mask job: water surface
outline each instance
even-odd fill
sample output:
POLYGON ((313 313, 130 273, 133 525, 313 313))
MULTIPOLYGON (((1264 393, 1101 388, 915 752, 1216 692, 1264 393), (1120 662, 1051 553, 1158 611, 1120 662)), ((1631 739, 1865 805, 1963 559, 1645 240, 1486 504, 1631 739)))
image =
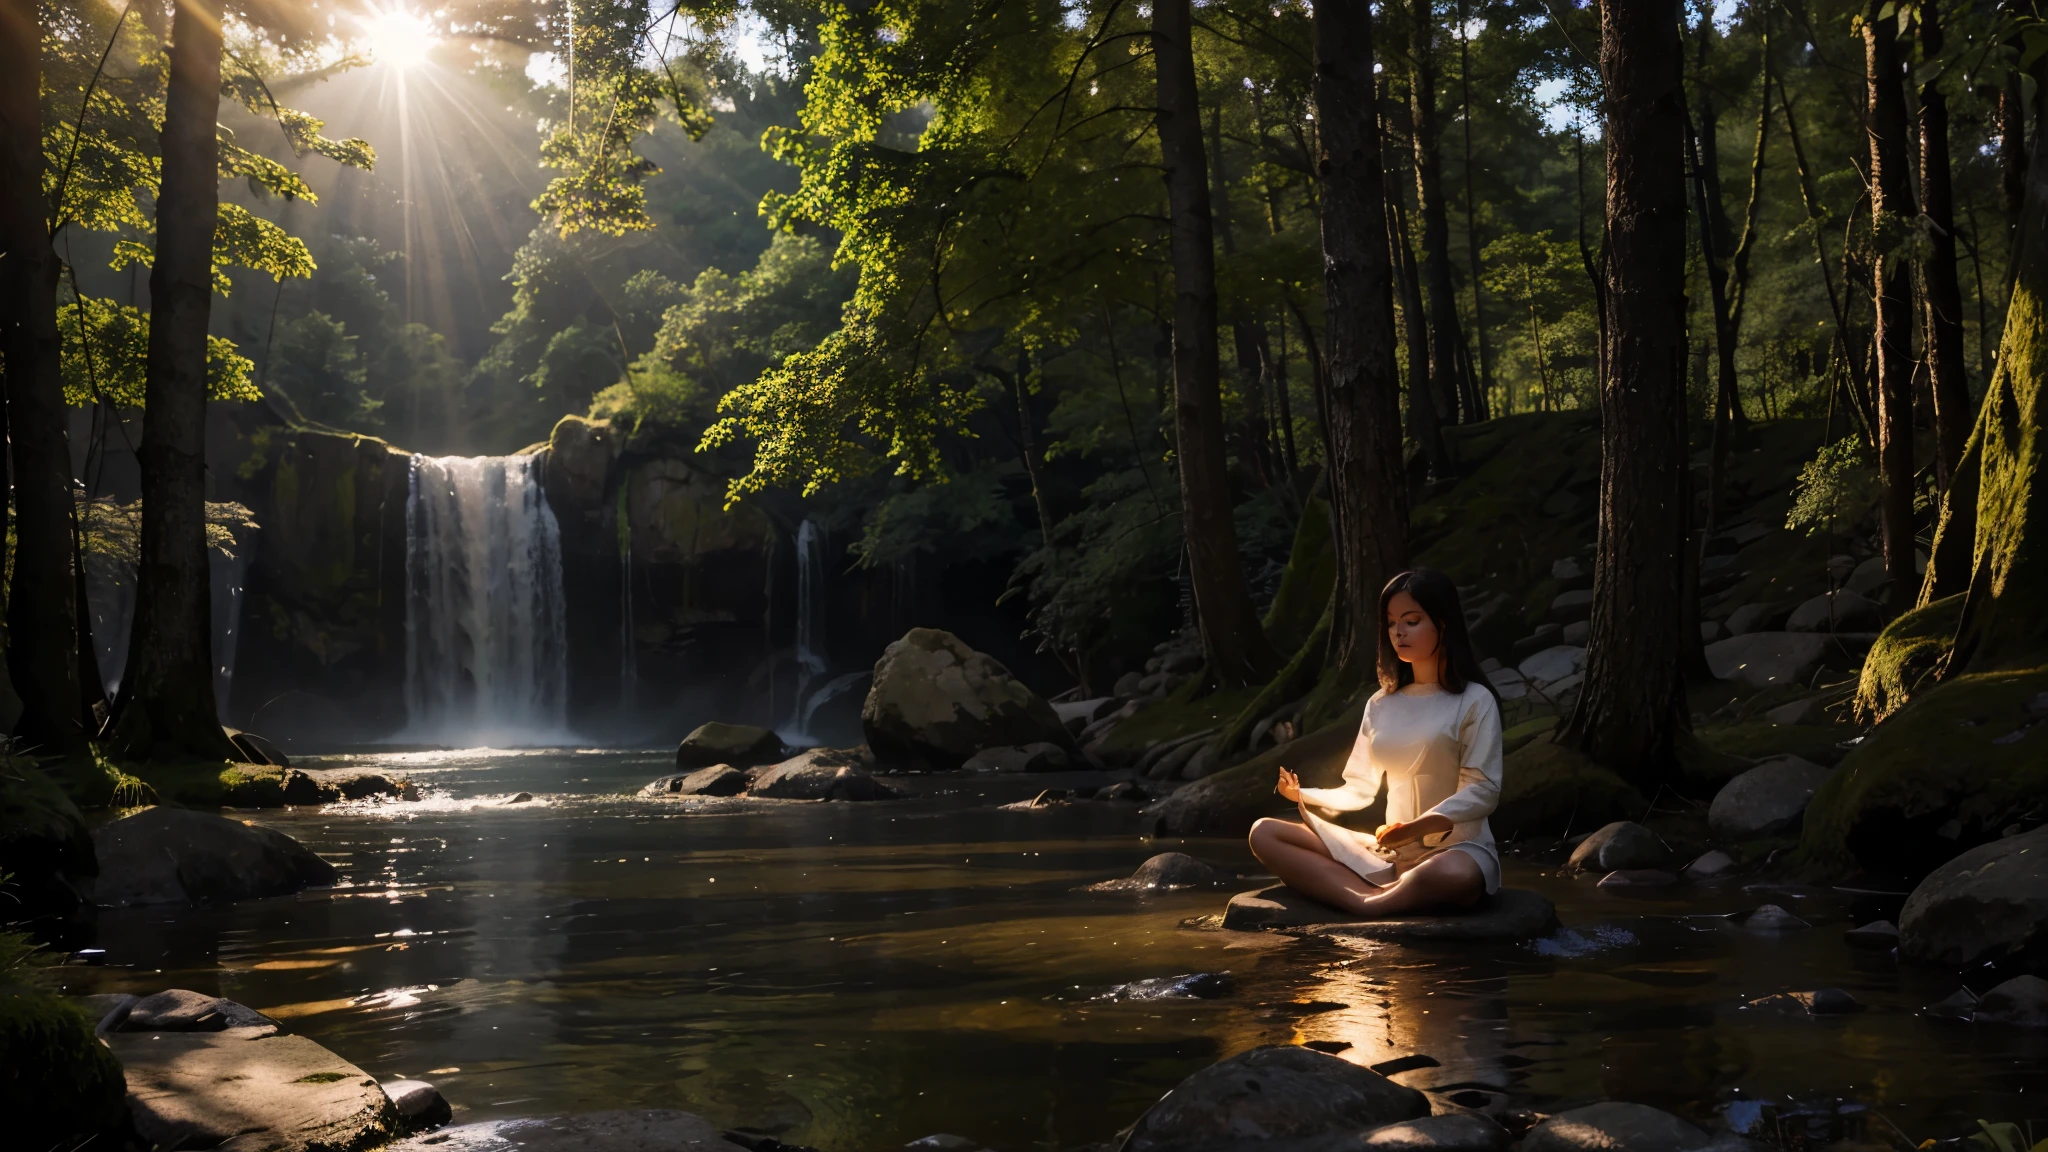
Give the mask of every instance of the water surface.
POLYGON ((1509 857, 1508 882, 1551 894, 1569 930, 1530 946, 1355 946, 1186 928, 1183 921, 1220 909, 1223 893, 1101 894, 1076 891, 1170 847, 1253 869, 1238 842, 1142 840, 1131 808, 1092 803, 1033 813, 996 809, 1061 778, 915 777, 916 800, 873 804, 639 800, 631 791, 672 767, 672 753, 474 751, 309 758, 306 766, 366 765, 404 772, 426 788, 427 800, 244 814, 299 837, 341 867, 341 888, 219 908, 105 911, 96 928, 107 966, 74 970, 80 991, 191 988, 225 995, 277 1016, 378 1076, 433 1079, 465 1120, 594 1108, 673 1107, 834 1152, 887 1149, 938 1130, 967 1134, 1006 1152, 1105 1141, 1187 1073, 1254 1044, 1312 1042, 1366 1065, 1420 1052, 1439 1063, 1395 1075, 1412 1086, 1549 1110, 1603 1097, 1645 1101, 1709 1122, 1726 1109, 1747 1120, 1759 1105, 1845 1098, 1867 1105, 1916 1141, 1968 1131, 1976 1119, 2048 1121, 2048 1037, 1918 1014, 1958 986, 1956 974, 1913 968, 1841 943, 1850 922, 1895 913, 1897 900, 1827 891, 1751 892, 1736 883, 1629 900, 1509 857), (1231 973, 1237 991, 1219 1000, 1133 1002, 1097 998, 1132 979, 1200 971, 1231 973), (1869 1011, 1826 1020, 1742 1006, 1760 995, 1823 986, 1849 989, 1869 1011), (1770 900, 1795 910, 1813 930, 1762 936, 1720 918, 1770 900))

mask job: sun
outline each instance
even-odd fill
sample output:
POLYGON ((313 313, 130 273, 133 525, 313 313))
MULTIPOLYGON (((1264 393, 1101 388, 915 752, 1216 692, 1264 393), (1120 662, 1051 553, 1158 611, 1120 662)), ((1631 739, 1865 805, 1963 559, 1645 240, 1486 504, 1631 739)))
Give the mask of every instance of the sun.
POLYGON ((402 69, 410 69, 425 63, 429 53, 441 37, 431 20, 408 8, 394 5, 373 10, 361 21, 361 36, 375 63, 402 69))

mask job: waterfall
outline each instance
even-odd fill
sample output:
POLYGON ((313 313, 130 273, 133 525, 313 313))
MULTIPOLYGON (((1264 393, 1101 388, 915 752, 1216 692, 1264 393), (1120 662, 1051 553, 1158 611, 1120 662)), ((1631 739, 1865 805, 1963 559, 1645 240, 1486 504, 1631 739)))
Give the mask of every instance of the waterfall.
POLYGON ((800 738, 805 733, 808 716, 805 704, 811 683, 828 669, 821 650, 824 603, 824 541, 822 532, 812 519, 802 520, 796 535, 797 586, 796 643, 796 684, 791 703, 791 714, 785 727, 800 738))
POLYGON ((633 604, 633 572, 632 533, 627 485, 620 484, 616 507, 620 555, 621 603, 620 643, 621 647, 620 681, 622 702, 628 709, 632 706, 637 689, 637 659, 635 635, 635 614, 633 604))
POLYGON ((454 745, 559 743, 566 739, 567 653, 559 527, 542 491, 537 457, 431 457, 413 456, 406 514, 406 698, 411 738, 454 745))

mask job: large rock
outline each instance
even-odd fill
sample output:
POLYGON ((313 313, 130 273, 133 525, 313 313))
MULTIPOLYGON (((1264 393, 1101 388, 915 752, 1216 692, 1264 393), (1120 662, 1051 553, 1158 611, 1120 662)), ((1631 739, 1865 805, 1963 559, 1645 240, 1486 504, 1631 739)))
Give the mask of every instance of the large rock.
POLYGON ((95 1038, 94 1021, 81 1007, 46 992, 17 986, 0 988, 0 1107, 8 1132, 8 1146, 38 1152, 48 1149, 117 1148, 125 1145, 116 1135, 126 1126, 122 1069, 113 1055, 95 1038))
POLYGON ((1707 1147, 1713 1141, 1699 1128, 1673 1115, 1645 1105, 1609 1101, 1555 1114, 1529 1131, 1520 1146, 1521 1152, 1686 1152, 1707 1147))
POLYGON ((667 775, 656 779, 641 789, 641 795, 651 797, 674 795, 725 797, 735 796, 746 790, 749 784, 748 774, 728 764, 718 764, 690 772, 667 775))
POLYGON ((1239 879, 1234 871, 1216 866, 1182 852, 1164 852, 1147 859, 1127 878, 1101 882, 1090 886, 1094 891, 1141 891, 1191 887, 1204 887, 1231 882, 1239 879))
POLYGON ((102 873, 92 888, 93 902, 105 906, 223 902, 287 895, 309 887, 332 885, 337 875, 335 868, 288 835, 206 813, 154 806, 101 827, 92 836, 102 873))
POLYGON ((1634 821, 1614 821, 1599 828, 1576 846, 1567 863, 1567 870, 1607 872, 1664 868, 1672 862, 1672 851, 1655 833, 1634 821))
POLYGON ((1355 742, 1363 710, 1362 700, 1330 723, 1285 744, 1267 750, 1245 762, 1215 772, 1181 788, 1143 810, 1157 835, 1245 835, 1256 818, 1293 810, 1276 796, 1277 766, 1284 765, 1296 772, 1308 787, 1331 787, 1341 783, 1343 769, 1355 742))
POLYGON ((741 1146, 726 1141, 718 1128, 695 1114, 669 1110, 619 1110, 556 1116, 499 1120, 444 1128, 429 1135, 415 1136, 390 1146, 387 1152, 733 1152, 741 1146))
POLYGON ((105 1038, 125 1069, 131 1118, 143 1143, 164 1147, 218 1148, 230 1152, 345 1152, 379 1146, 399 1133, 400 1116, 376 1081, 357 1067, 306 1037, 286 1035, 250 1036, 247 1029, 214 1032, 113 1032, 105 1038))
POLYGON ((771 730, 755 726, 710 722, 697 727, 679 743, 676 758, 678 768, 686 770, 704 768, 720 764, 748 767, 776 762, 782 758, 782 740, 771 730))
POLYGON ((1540 735, 1505 757, 1502 796, 1489 822, 1497 837, 1568 834, 1569 830, 1595 827, 1644 812, 1650 805, 1637 789, 1612 771, 1591 761, 1584 755, 1540 735))
POLYGON ((875 778, 858 762, 859 758, 845 750, 819 748, 809 750, 781 763, 757 771, 747 791, 750 796, 768 799, 869 801, 901 798, 902 793, 875 778))
POLYGON ((1510 1133, 1498 1123, 1483 1115, 1472 1113, 1452 1113, 1403 1121, 1372 1130, 1359 1139, 1356 1146, 1362 1152, 1503 1152, 1513 1143, 1510 1133))
POLYGON ((1286 929, 1324 936, 1382 940, 1519 940, 1541 935, 1556 924, 1554 904, 1540 894, 1520 889, 1505 888, 1469 909, 1453 913, 1360 920, 1300 894, 1283 884, 1234 896, 1226 909, 1221 926, 1230 930, 1286 929))
POLYGON ((1011 675, 999 661, 971 649, 948 631, 915 627, 886 649, 875 667, 874 681, 862 710, 863 730, 880 763, 930 770, 957 770, 973 753, 992 747, 1051 743, 1063 749, 1074 749, 1072 737, 1050 705, 1011 675))
POLYGON ((1796 756, 1783 756, 1763 762, 1735 777, 1720 789, 1709 806, 1709 826, 1717 837, 1733 841, 1788 834, 1798 828, 1809 801, 1828 776, 1829 770, 1796 756))
POLYGON ((2035 1029, 2048 1029, 2048 982, 2034 975, 2022 975, 2006 981, 1990 989, 1975 1005, 1972 1020, 1982 1023, 1996 1023, 2035 1029))
POLYGON ((1718 679, 1735 681, 1751 689, 1806 682, 1830 654, 1830 638, 1819 634, 1795 632, 1751 632, 1707 645, 1705 651, 1710 670, 1718 679))
POLYGON ((237 1002, 183 989, 171 989, 131 1000, 117 1018, 110 1016, 105 1030, 124 1032, 216 1032, 231 1029, 256 1029, 267 1035, 279 1031, 276 1021, 237 1002))
POLYGON ((1762 602, 1742 605, 1731 613, 1725 623, 1726 630, 1731 637, 1766 631, 1782 631, 1789 616, 1789 606, 1779 602, 1762 602))
POLYGON ((967 758, 961 769, 970 772, 1003 773, 1022 773, 1060 771, 1069 767, 1071 760, 1066 750, 1051 743, 1041 742, 1027 745, 1007 746, 984 749, 967 758))
POLYGON ((1854 591, 1846 589, 1816 596, 1804 602, 1791 612, 1785 625, 1787 632, 1842 632, 1865 633, 1880 631, 1885 622, 1885 614, 1881 605, 1854 591))
POLYGON ((1970 849, 1932 872, 1911 892, 1904 905, 1899 923, 1901 955, 1945 965, 1964 966, 2016 958, 2030 971, 2048 971, 2048 826, 1970 849))
POLYGON ((1520 675, 1526 680, 1540 685, 1559 681, 1581 671, 1584 667, 1586 652, 1584 647, 1566 644, 1546 648, 1522 660, 1516 667, 1520 675))
POLYGON ((1305 1141, 1368 1129, 1429 1115, 1429 1102, 1421 1092, 1333 1056, 1302 1047, 1268 1046, 1245 1051, 1189 1076, 1146 1112, 1121 1144, 1122 1152, 1197 1152, 1234 1147, 1241 1142, 1305 1141))

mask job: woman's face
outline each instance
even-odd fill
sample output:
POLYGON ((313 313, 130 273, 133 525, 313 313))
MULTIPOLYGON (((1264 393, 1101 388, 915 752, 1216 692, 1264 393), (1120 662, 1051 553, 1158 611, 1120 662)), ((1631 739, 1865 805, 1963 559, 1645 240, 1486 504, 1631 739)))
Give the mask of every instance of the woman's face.
POLYGON ((1389 600, 1387 626, 1391 643, 1399 659, 1410 664, 1435 659, 1439 646, 1439 633, 1436 624, 1413 596, 1405 590, 1397 593, 1389 600))

